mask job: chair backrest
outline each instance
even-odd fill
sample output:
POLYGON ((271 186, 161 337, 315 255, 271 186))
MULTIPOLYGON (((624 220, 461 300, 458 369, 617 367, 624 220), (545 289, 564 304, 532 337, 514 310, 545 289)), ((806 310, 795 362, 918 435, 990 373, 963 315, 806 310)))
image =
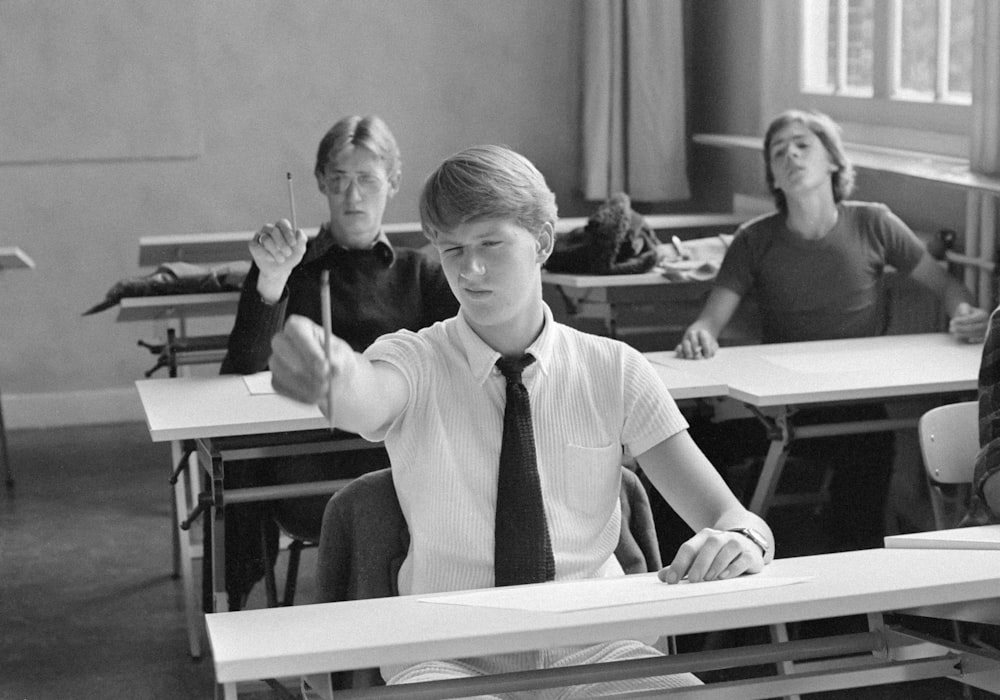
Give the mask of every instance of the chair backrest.
MULTIPOLYGON (((409 533, 397 499, 390 468, 363 474, 335 494, 326 505, 317 557, 317 603, 399 595, 395 580, 409 544, 409 533)), ((622 506, 622 530, 615 553, 626 573, 657 571, 661 565, 656 532, 648 497, 638 476, 623 466, 620 499, 622 506)), ((354 671, 324 674, 308 680, 313 688, 341 689, 367 687, 383 683, 378 669, 359 669, 354 671)))
POLYGON ((975 458, 979 448, 978 401, 969 401, 940 406, 925 413, 919 420, 918 429, 921 451, 927 475, 932 482, 939 484, 971 484, 975 458))
POLYGON ((919 440, 928 483, 930 501, 936 529, 947 529, 957 526, 968 505, 976 455, 979 449, 978 416, 978 401, 969 401, 941 406, 924 413, 918 424, 919 440))

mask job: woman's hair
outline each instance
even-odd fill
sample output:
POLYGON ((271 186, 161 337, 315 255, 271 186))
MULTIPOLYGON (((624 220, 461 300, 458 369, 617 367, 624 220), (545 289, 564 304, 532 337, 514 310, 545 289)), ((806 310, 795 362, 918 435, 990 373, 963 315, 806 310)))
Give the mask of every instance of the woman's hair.
POLYGON ((466 149, 447 158, 426 180, 420 196, 419 209, 423 229, 426 236, 433 242, 440 232, 448 232, 465 223, 489 219, 512 219, 525 229, 537 234, 544 223, 557 221, 557 207, 554 193, 549 188, 544 177, 528 159, 504 146, 484 145, 466 149))
POLYGON ((767 185, 774 198, 777 208, 783 213, 787 213, 787 201, 784 193, 776 187, 770 159, 771 144, 774 137, 780 130, 793 123, 800 123, 814 133, 823 145, 836 169, 831 175, 831 183, 834 201, 839 203, 850 195, 854 187, 855 174, 853 166, 846 153, 841 138, 841 128, 828 116, 818 111, 792 110, 784 111, 769 124, 764 141, 764 158, 767 185))
POLYGON ((390 182, 397 179, 401 172, 401 162, 400 153, 395 139, 389 128, 383 120, 376 115, 360 116, 352 115, 341 119, 327 132, 319 143, 314 171, 317 178, 322 178, 328 165, 333 158, 348 146, 363 147, 375 154, 382 162, 390 182))

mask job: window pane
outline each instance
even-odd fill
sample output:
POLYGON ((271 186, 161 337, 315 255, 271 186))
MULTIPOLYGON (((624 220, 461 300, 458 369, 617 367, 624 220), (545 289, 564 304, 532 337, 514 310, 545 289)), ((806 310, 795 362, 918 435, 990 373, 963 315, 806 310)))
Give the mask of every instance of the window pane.
POLYGON ((870 94, 872 89, 873 51, 873 0, 849 0, 847 11, 847 48, 846 87, 850 92, 864 92, 870 94))
POLYGON ((900 71, 900 88, 910 98, 933 99, 934 95, 936 68, 937 25, 937 0, 901 0, 900 71))
POLYGON ((836 81, 835 28, 830 19, 830 9, 828 0, 806 0, 802 6, 803 33, 802 38, 802 71, 803 89, 810 92, 831 93, 836 81))
POLYGON ((951 32, 949 50, 949 80, 948 99, 971 104, 971 80, 973 29, 973 0, 951 0, 951 32))

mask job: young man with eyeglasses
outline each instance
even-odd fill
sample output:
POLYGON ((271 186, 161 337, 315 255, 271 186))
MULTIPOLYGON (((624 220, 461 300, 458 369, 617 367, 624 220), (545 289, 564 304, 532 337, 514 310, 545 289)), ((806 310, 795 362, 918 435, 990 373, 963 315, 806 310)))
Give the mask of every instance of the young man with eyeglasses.
MULTIPOLYGON (((320 193, 327 199, 330 217, 312 241, 284 219, 262 226, 249 245, 253 262, 242 291, 221 373, 249 374, 267 369, 272 339, 290 314, 300 315, 321 322, 320 276, 329 269, 333 332, 361 352, 380 335, 405 328, 414 331, 456 314, 458 306, 435 257, 418 250, 392 247, 381 227, 385 208, 400 186, 401 164, 397 143, 385 122, 377 116, 348 116, 338 121, 320 140, 314 171, 320 193)), ((263 460, 231 469, 227 478, 235 487, 346 478, 389 465, 383 448, 319 456, 301 456, 263 460)), ((227 508, 226 549, 230 609, 239 609, 255 582, 264 574, 260 527, 264 521, 272 542, 278 540, 275 525, 263 520, 263 504, 249 503, 227 508)), ((327 497, 318 496, 277 502, 276 506, 281 522, 302 524, 297 530, 318 532, 327 497)))

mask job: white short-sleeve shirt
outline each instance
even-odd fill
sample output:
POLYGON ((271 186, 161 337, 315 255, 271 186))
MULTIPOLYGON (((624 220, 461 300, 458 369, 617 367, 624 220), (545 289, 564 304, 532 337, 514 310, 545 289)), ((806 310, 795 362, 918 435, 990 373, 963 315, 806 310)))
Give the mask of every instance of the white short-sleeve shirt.
MULTIPOLYGON (((367 359, 390 363, 403 373, 409 386, 409 399, 400 416, 380 433, 363 435, 370 440, 385 440, 401 507, 410 532, 410 549, 399 573, 399 594, 436 592, 493 586, 494 519, 506 381, 494 365, 500 354, 482 342, 461 314, 415 333, 404 330, 381 337, 364 352, 367 359)), ((686 421, 648 361, 635 349, 612 339, 586 334, 554 321, 546 306, 543 331, 527 351, 537 359, 524 371, 523 380, 529 392, 540 480, 553 549, 557 580, 616 575, 623 573, 614 555, 620 533, 620 468, 624 447, 637 456, 687 427, 686 421)))

